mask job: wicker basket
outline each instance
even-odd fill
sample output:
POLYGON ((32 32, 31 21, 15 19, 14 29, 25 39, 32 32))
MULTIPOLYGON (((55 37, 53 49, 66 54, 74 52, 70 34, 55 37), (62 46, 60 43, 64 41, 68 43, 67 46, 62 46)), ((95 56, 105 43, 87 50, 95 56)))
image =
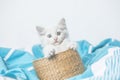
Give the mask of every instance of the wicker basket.
POLYGON ((45 58, 39 59, 34 61, 33 64, 38 76, 40 79, 41 80, 63 80, 67 78, 69 78, 78 74, 80 74, 84 72, 84 67, 80 58, 76 51, 72 50, 68 50, 64 52, 61 52, 61 53, 54 55, 56 56, 51 59, 45 58))

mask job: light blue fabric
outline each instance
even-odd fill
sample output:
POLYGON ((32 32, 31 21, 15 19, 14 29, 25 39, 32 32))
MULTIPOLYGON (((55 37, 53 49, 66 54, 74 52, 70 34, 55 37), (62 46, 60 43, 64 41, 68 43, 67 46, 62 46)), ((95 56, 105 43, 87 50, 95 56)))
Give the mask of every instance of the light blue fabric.
MULTIPOLYGON (((7 76, 15 79, 22 80, 39 80, 34 69, 30 69, 29 71, 29 68, 33 67, 32 62, 37 59, 39 58, 43 58, 44 56, 42 51, 42 47, 38 44, 32 47, 33 55, 32 55, 29 53, 23 50, 16 50, 16 49, 12 51, 12 49, 10 48, 6 48, 0 47, 0 75, 7 76), (8 56, 10 57, 6 57, 10 53, 12 53, 8 56)), ((98 61, 99 60, 104 56, 108 54, 108 49, 115 47, 120 47, 120 42, 118 40, 114 40, 110 38, 108 39, 106 39, 102 41, 102 42, 95 46, 91 45, 88 41, 85 40, 77 41, 78 46, 77 50, 80 56, 85 67, 85 72, 82 74, 74 76, 73 77, 68 79, 69 80, 80 80, 94 76, 91 69, 91 65, 98 61)))
MULTIPOLYGON (((83 59, 83 62, 86 68, 86 70, 83 74, 75 76, 67 80, 82 80, 86 78, 88 78, 93 76, 95 76, 91 74, 93 74, 91 70, 92 69, 87 68, 89 67, 100 59, 104 56, 108 54, 108 49, 116 47, 120 47, 120 41, 117 40, 107 39, 101 42, 101 43, 96 46, 92 48, 92 52, 89 54, 85 53, 87 54, 85 55, 81 58, 88 57, 84 59, 86 60, 83 59), (92 75, 88 77, 87 75, 92 75)), ((95 79, 91 78, 89 79, 91 80, 116 80, 114 79, 110 78, 112 79, 108 78, 111 76, 108 74, 106 75, 105 76, 98 79, 99 78, 93 78, 95 79), (106 78, 107 75, 107 79, 103 79, 106 78)), ((117 68, 115 69, 112 70, 116 71, 116 69, 118 70, 118 67, 116 66, 117 68)), ((119 73, 116 72, 117 76, 119 73)), ((113 65, 113 64, 108 64, 110 65, 108 66, 112 65, 113 65)), ((120 52, 119 50, 119 54, 120 56, 120 52)), ((107 72, 111 72, 109 71, 107 70, 107 72)), ((114 64, 114 65, 118 65, 116 64, 114 64)), ((120 66, 119 69, 120 71, 120 66)), ((115 79, 118 80, 120 79, 115 79)), ((119 76, 120 78, 120 75, 119 76)))
POLYGON ((39 80, 37 77, 37 76, 34 69, 29 70, 29 68, 33 67, 32 63, 35 58, 34 56, 27 52, 22 50, 18 50, 16 49, 11 52, 12 49, 10 48, 6 48, 0 47, 0 57, 1 55, 0 60, 0 75, 6 76, 19 80, 39 80), (10 52, 11 54, 9 57, 8 55, 10 52), (8 57, 6 57, 7 55, 8 57))
POLYGON ((90 73, 90 69, 89 71, 85 71, 82 75, 79 75, 69 79, 67 80, 120 80, 120 48, 115 48, 117 49, 114 48, 110 48, 115 50, 113 52, 113 53, 114 54, 108 57, 109 58, 105 58, 105 63, 106 67, 103 74, 99 76, 95 76, 93 75, 89 76, 88 78, 87 74, 88 74, 90 75, 91 74, 92 74, 92 70, 90 73), (84 74, 85 74, 85 78, 84 75, 84 74), (85 72, 86 73, 87 73, 86 75, 85 72))
POLYGON ((0 74, 4 73, 5 71, 6 73, 7 68, 1 56, 0 58, 0 74))
POLYGON ((42 51, 43 47, 42 49, 41 45, 37 44, 38 45, 34 45, 32 48, 33 53, 36 58, 43 58, 44 56, 43 52, 42 51))

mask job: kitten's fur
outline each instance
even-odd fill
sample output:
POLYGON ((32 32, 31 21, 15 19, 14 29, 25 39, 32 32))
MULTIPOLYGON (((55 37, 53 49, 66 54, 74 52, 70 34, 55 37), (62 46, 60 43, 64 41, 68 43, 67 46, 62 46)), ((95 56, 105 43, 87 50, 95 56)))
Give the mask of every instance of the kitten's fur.
POLYGON ((49 58, 55 54, 66 50, 71 49, 75 50, 77 46, 75 42, 71 42, 68 38, 68 32, 66 26, 65 19, 63 19, 65 18, 61 19, 58 25, 54 27, 49 29, 50 28, 45 28, 37 26, 36 28, 40 36, 41 40, 41 44, 43 48, 43 52, 45 57, 49 58))

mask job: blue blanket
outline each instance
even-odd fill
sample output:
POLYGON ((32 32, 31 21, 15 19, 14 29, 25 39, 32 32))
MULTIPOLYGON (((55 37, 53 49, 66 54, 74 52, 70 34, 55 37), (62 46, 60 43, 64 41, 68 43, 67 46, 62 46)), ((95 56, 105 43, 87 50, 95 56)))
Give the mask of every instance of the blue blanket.
MULTIPOLYGON (((36 45, 34 45, 32 49, 33 53, 33 55, 32 55, 29 53, 25 51, 21 50, 14 49, 10 48, 6 48, 0 47, 0 75, 7 76, 15 79, 22 80, 39 80, 37 76, 33 67, 32 62, 36 59, 45 57, 44 56, 42 51, 42 47, 38 44, 36 45)), ((102 41, 102 42, 95 46, 91 45, 88 41, 84 40, 78 41, 77 40, 78 46, 77 50, 82 60, 85 67, 85 72, 83 74, 74 76, 74 77, 67 79, 70 80, 82 80, 88 78, 94 77, 93 70, 92 72, 91 65, 97 62, 106 55, 108 54, 108 50, 111 48, 118 47, 120 47, 120 41, 111 39, 111 38, 108 39, 106 39, 102 41)), ((119 75, 118 78, 120 78, 119 75)), ((108 73, 107 75, 109 75, 108 73)))
POLYGON ((9 77, 19 80, 39 80, 36 75, 35 70, 33 68, 32 61, 36 59, 33 55, 29 55, 31 54, 25 51, 19 50, 18 50, 10 48, 6 48, 0 47, 0 75, 9 77))

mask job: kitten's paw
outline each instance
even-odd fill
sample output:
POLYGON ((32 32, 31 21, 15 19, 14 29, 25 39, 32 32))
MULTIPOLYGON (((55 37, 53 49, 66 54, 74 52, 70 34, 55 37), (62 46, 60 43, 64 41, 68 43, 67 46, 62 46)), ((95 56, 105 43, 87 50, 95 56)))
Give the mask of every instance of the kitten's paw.
POLYGON ((71 49, 76 50, 77 48, 77 43, 76 42, 72 42, 68 45, 68 49, 71 49))
POLYGON ((55 54, 55 49, 52 49, 48 51, 48 55, 45 57, 49 58, 53 57, 55 54))
POLYGON ((45 54, 44 52, 46 58, 50 58, 54 56, 55 54, 55 49, 48 49, 50 50, 46 50, 45 54))
POLYGON ((43 49, 44 55, 46 58, 50 58, 55 55, 55 50, 54 46, 50 45, 48 46, 47 46, 43 49))

